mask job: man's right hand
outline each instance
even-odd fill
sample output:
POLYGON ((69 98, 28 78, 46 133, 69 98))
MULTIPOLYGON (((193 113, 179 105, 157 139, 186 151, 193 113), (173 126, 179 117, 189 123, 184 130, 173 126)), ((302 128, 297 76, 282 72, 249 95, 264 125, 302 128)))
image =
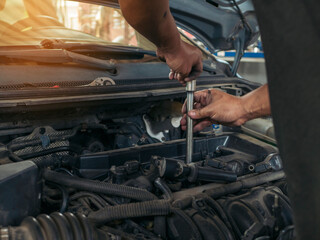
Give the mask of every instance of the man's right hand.
POLYGON ((202 53, 198 48, 182 41, 180 35, 169 7, 169 0, 123 0, 119 0, 120 5, 123 15, 131 26, 135 28, 140 33, 156 45, 158 49, 157 54, 161 59, 167 63, 171 70, 169 77, 171 79, 175 79, 183 84, 196 78, 202 71, 202 53))
POLYGON ((178 80, 181 84, 185 85, 186 82, 193 80, 201 74, 202 70, 202 55, 201 51, 197 48, 181 40, 179 46, 176 46, 172 49, 164 49, 158 48, 157 53, 160 59, 161 59, 167 63, 171 70, 169 76, 170 79, 174 79, 178 80))

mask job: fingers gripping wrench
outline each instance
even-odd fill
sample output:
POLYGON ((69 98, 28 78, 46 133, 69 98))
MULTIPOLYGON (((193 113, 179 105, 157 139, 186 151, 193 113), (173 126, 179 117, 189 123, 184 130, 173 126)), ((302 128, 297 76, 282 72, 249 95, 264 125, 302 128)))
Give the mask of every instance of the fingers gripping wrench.
POLYGON ((187 146, 186 155, 186 163, 190 163, 192 162, 193 148, 193 120, 188 116, 188 112, 193 109, 194 96, 194 92, 196 88, 196 80, 192 80, 192 81, 187 82, 186 88, 187 96, 187 133, 186 142, 187 146))

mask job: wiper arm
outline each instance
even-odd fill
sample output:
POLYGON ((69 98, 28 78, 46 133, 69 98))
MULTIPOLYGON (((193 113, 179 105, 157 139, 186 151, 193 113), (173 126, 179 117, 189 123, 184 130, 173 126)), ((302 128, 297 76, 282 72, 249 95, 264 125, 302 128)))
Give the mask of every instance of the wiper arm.
POLYGON ((71 62, 94 67, 113 72, 116 70, 116 65, 108 61, 99 59, 72 52, 64 49, 35 49, 33 50, 0 50, 0 56, 3 56, 9 58, 28 60, 45 63, 69 63, 71 62))
POLYGON ((92 43, 64 42, 64 41, 57 39, 46 39, 40 42, 41 46, 47 49, 65 49, 73 52, 77 51, 82 52, 80 51, 85 52, 90 51, 102 53, 124 54, 137 55, 142 57, 145 55, 155 56, 156 58, 156 51, 146 50, 142 48, 129 46, 114 45, 110 45, 97 43, 92 43))
MULTIPOLYGON (((146 50, 141 48, 128 46, 114 45, 109 45, 93 43, 87 43, 69 42, 67 43, 61 40, 57 39, 46 39, 41 41, 41 46, 47 49, 66 49, 70 51, 75 51, 83 49, 84 50, 91 50, 95 52, 104 53, 134 54, 141 55, 142 58, 145 54, 153 56, 157 56, 155 51, 146 50)), ((203 62, 203 70, 209 72, 215 71, 216 70, 209 65, 203 62)), ((195 46, 197 46, 195 42, 191 39, 190 39, 181 32, 184 36, 190 40, 195 46)), ((210 53, 205 52, 203 53, 210 55, 214 61, 215 60, 214 56, 210 53)), ((199 48, 203 51, 205 49, 199 48)))

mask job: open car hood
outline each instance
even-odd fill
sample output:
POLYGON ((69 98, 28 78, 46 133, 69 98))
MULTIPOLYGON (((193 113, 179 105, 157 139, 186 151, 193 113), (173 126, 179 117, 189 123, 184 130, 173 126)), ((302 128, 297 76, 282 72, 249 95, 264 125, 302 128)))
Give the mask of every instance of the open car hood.
MULTIPOLYGON (((178 26, 183 29, 194 35, 197 39, 206 44, 206 47, 212 52, 220 50, 230 50, 234 49, 240 51, 244 49, 249 45, 256 41, 259 35, 259 29, 253 6, 251 0, 235 0, 236 6, 234 2, 229 0, 170 0, 170 8, 178 26)), ((118 0, 80 0, 78 1, 118 7, 119 7, 118 0)))

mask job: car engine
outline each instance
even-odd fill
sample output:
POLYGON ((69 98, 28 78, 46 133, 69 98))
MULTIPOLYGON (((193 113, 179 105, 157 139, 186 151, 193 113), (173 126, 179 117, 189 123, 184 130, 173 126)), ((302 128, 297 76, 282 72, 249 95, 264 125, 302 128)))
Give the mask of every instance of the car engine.
POLYGON ((287 186, 281 160, 276 147, 245 134, 238 129, 226 128, 220 132, 209 130, 195 135, 193 161, 190 165, 185 163, 186 143, 179 122, 181 118, 178 113, 182 102, 172 101, 149 106, 145 114, 111 119, 100 114, 95 121, 84 120, 71 128, 60 128, 51 125, 29 126, 32 131, 24 132, 28 127, 5 130, 0 129, 0 240, 95 239, 211 239, 224 240, 241 239, 245 240, 292 239, 294 234, 292 211, 287 194, 287 186))

